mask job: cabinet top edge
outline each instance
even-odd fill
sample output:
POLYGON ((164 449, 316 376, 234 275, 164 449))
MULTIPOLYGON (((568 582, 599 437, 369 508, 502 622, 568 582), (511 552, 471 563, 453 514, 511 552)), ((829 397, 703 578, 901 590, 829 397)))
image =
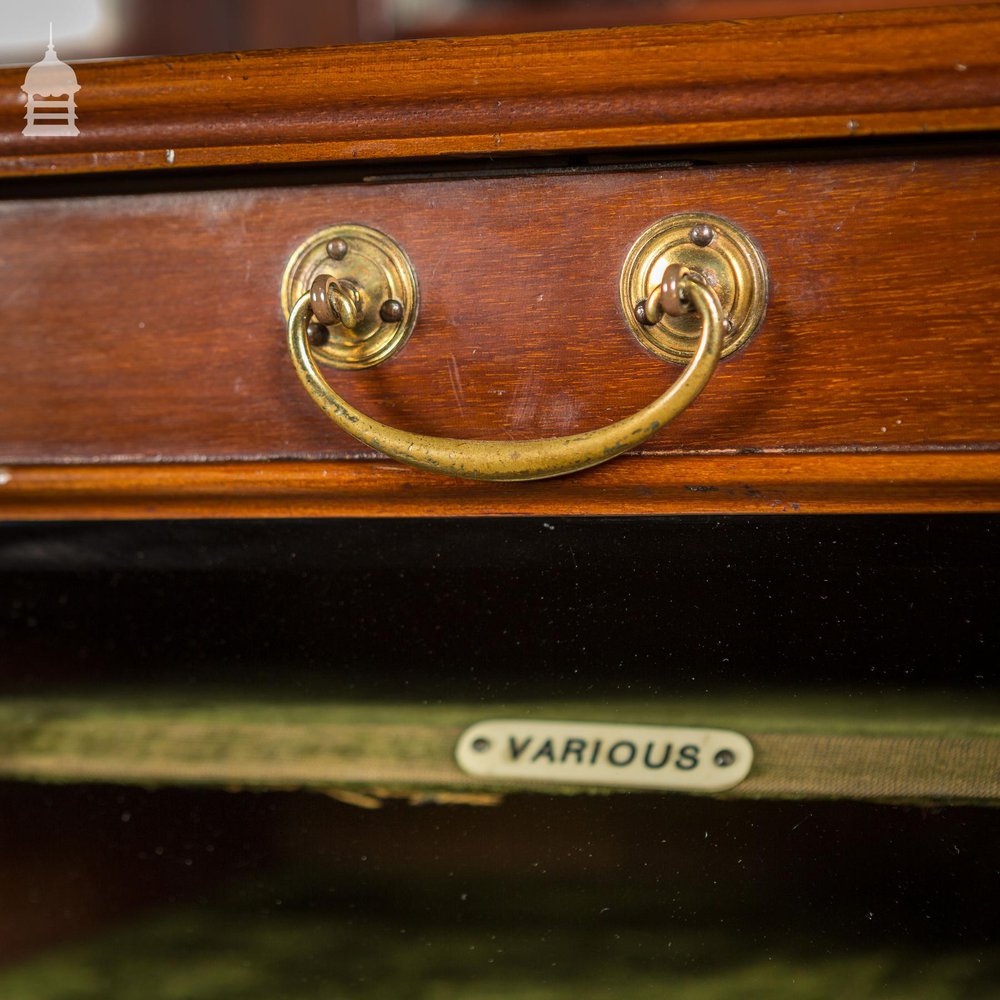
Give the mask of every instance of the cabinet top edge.
POLYGON ((465 38, 425 39, 339 47, 75 62, 79 136, 22 136, 24 67, 0 67, 0 119, 11 123, 0 134, 0 177, 291 164, 681 148, 699 145, 826 140, 850 142, 861 137, 975 133, 1000 129, 1000 5, 983 5, 465 38))

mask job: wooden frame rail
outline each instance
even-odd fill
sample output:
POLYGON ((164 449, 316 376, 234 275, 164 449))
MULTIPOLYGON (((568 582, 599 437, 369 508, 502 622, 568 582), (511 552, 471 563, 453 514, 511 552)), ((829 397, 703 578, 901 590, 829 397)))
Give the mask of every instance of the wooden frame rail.
MULTIPOLYGON (((785 141, 976 132, 1000 128, 1000 8, 969 6, 459 39, 427 40, 361 46, 78 63, 80 136, 40 143, 9 129, 0 139, 0 177, 4 176, 456 156, 491 156, 510 153, 657 148, 754 141, 785 141)), ((0 69, 0 118, 16 121, 21 115, 23 67, 0 69)))

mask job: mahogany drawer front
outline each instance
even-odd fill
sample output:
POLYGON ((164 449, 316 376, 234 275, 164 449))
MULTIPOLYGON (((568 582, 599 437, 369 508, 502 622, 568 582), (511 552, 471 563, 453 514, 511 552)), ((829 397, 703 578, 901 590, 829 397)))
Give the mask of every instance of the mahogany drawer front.
POLYGON ((6 202, 0 208, 0 240, 7 249, 0 277, 7 335, 0 343, 0 366, 15 387, 0 409, 0 462, 36 463, 315 458, 357 456, 362 446, 327 421, 304 392, 288 359, 278 295, 282 271, 294 248, 317 228, 345 220, 386 230, 409 252, 421 285, 422 303, 416 329, 401 353, 373 369, 328 375, 345 397, 381 420, 419 432, 468 438, 560 436, 619 419, 655 398, 680 370, 645 353, 623 322, 617 288, 622 261, 636 235, 659 217, 686 210, 713 212, 737 223, 756 239, 771 268, 771 295, 765 323, 745 348, 725 361, 699 400, 639 450, 644 453, 908 451, 997 447, 1000 440, 1000 363, 996 351, 995 289, 1000 283, 1000 171, 992 157, 963 157, 766 165, 129 195, 6 202))

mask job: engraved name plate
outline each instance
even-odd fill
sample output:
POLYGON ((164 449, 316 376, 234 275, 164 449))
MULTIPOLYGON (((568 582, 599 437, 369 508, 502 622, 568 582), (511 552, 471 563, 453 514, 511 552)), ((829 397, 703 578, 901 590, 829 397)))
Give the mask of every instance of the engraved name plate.
POLYGON ((710 792, 725 791, 740 783, 749 773, 753 758, 753 746, 745 736, 730 730, 662 725, 554 721, 527 719, 496 719, 477 722, 463 732, 454 751, 458 765, 466 773, 486 778, 552 785, 577 785, 710 792))

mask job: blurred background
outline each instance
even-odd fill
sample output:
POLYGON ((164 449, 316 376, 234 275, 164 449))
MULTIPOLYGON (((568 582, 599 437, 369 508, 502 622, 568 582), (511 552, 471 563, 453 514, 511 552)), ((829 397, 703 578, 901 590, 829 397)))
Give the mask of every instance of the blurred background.
POLYGON ((933 5, 935 0, 345 0, 152 0, 0 0, 0 64, 32 63, 40 57, 47 42, 49 22, 54 24, 54 42, 63 60, 331 45, 450 35, 473 35, 663 23, 933 5))

